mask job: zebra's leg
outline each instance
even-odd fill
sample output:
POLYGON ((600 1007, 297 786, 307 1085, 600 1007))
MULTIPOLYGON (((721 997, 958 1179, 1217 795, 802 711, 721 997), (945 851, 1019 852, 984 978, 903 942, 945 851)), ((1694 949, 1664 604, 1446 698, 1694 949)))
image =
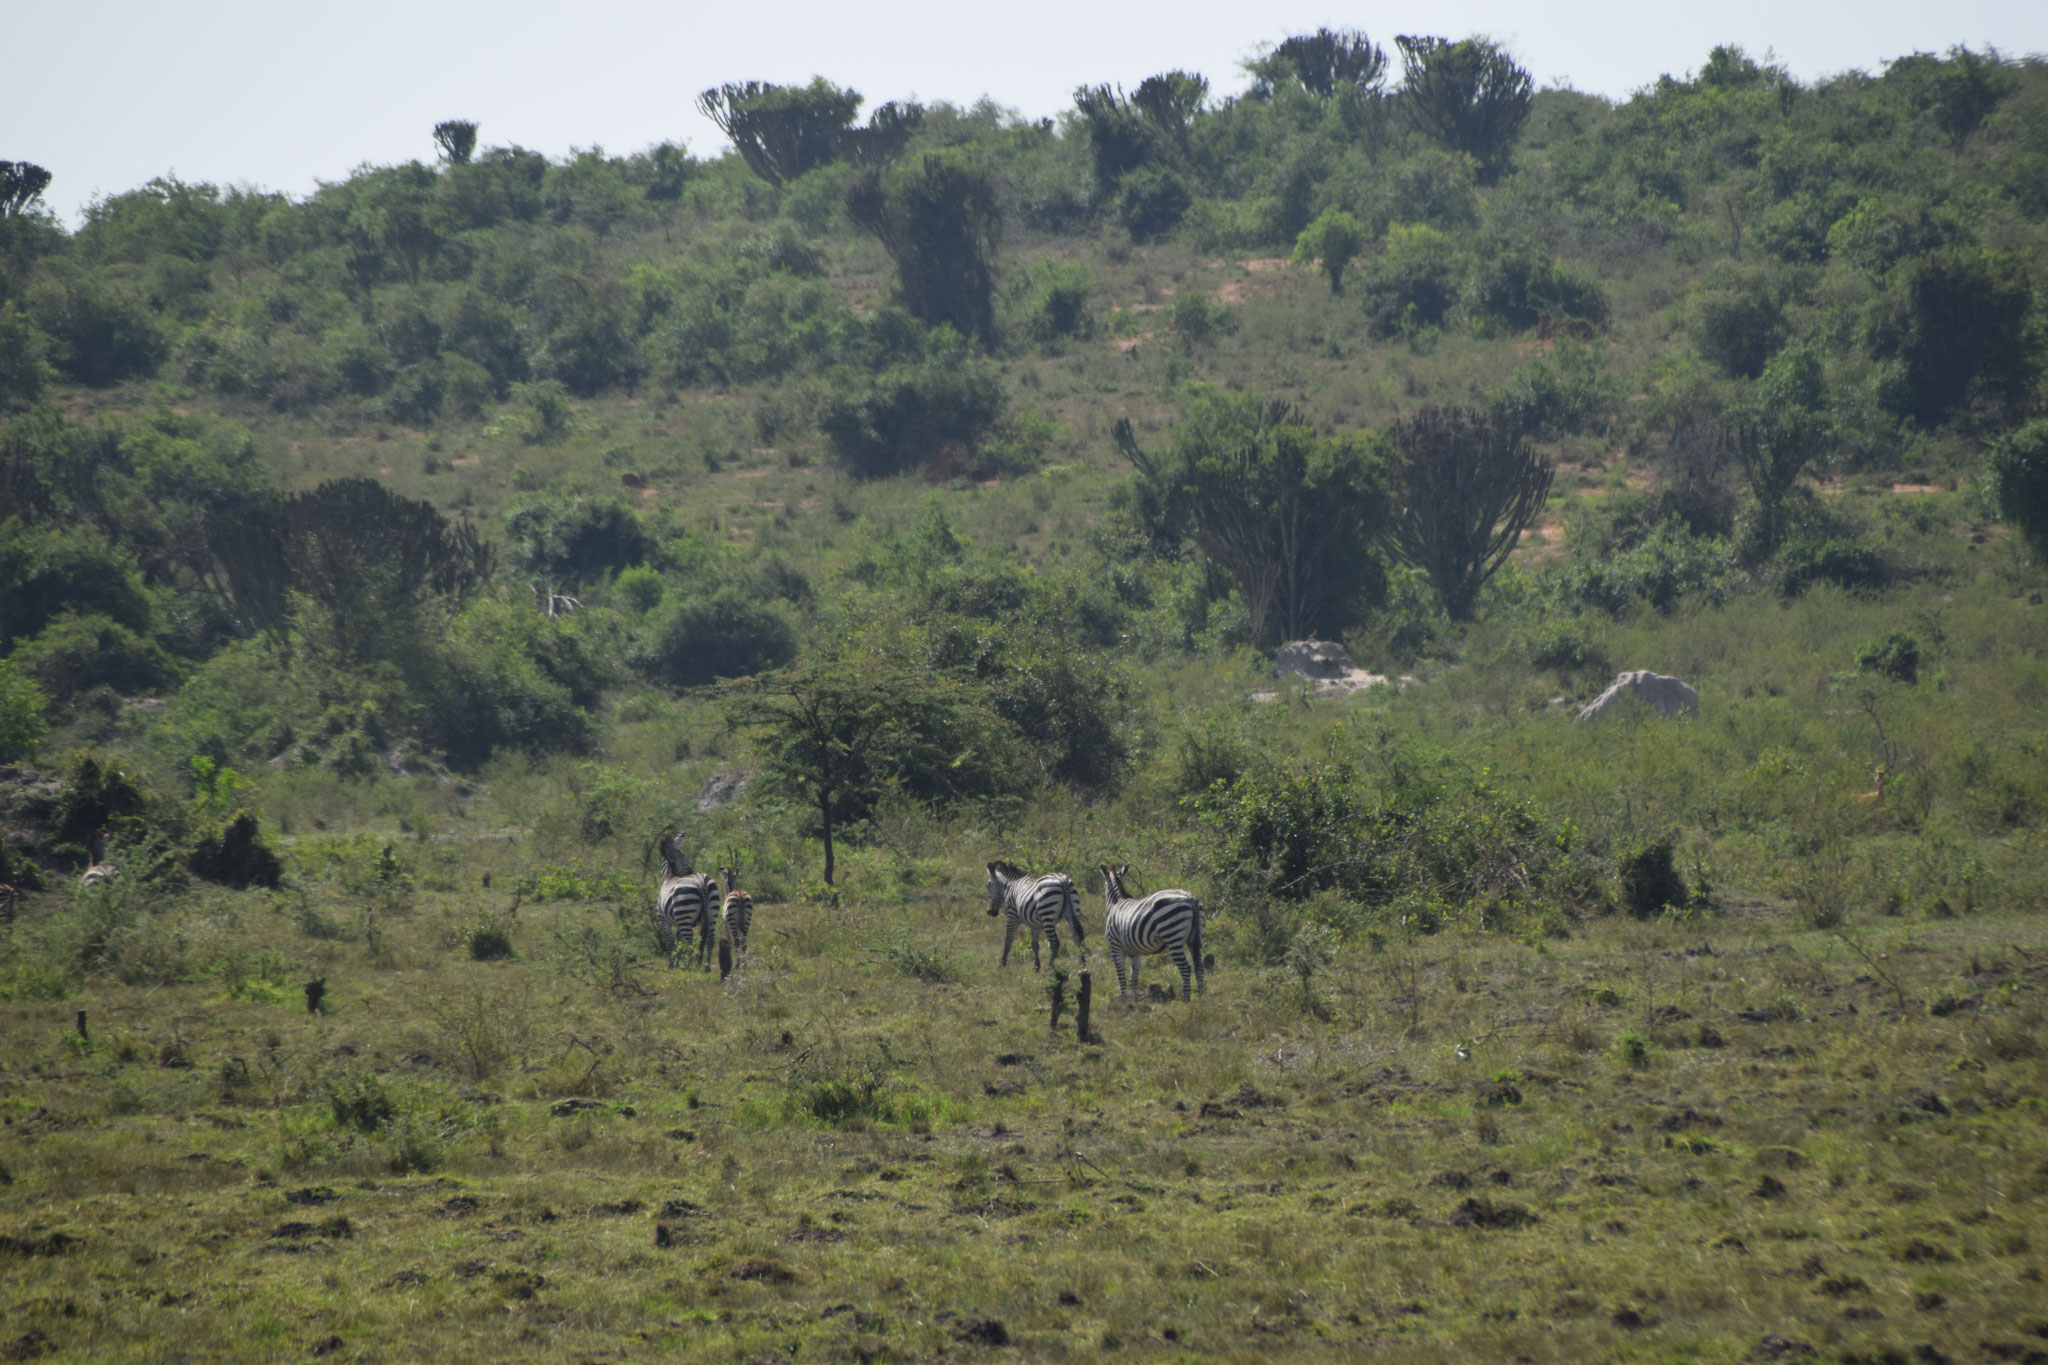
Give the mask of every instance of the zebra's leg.
POLYGON ((1204 946, 1202 938, 1197 934, 1190 942, 1190 955, 1192 959, 1195 985, 1198 993, 1206 993, 1203 962, 1204 946))
POLYGON ((1040 953, 1040 929, 1035 920, 1029 928, 1034 967, 1034 973, 1042 971, 1042 965, 1040 953))
POLYGON ((1176 944, 1169 950, 1172 961, 1179 971, 1183 982, 1183 1002, 1191 1001, 1192 993, 1190 982, 1191 972, 1188 952, 1185 944, 1176 944))
POLYGON ((1056 923, 1047 927, 1046 934, 1049 944, 1049 955, 1052 962, 1056 966, 1060 950, 1060 942, 1056 923))
POLYGON ((1115 974, 1118 988, 1117 997, 1120 1001, 1125 998, 1125 966, 1123 956, 1117 948, 1110 946, 1108 952, 1115 974))
POLYGON ((1129 956, 1129 982, 1130 998, 1134 1001, 1142 999, 1139 981, 1139 969, 1143 954, 1133 952, 1129 956))
POLYGON ((1001 959, 1001 966, 1006 967, 1012 948, 1018 927, 1017 921, 1006 917, 1004 942, 1001 959))

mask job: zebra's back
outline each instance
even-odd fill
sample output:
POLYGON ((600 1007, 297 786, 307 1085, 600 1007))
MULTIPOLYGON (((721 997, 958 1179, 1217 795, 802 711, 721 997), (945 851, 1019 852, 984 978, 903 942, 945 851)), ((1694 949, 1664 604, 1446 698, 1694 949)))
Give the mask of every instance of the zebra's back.
POLYGON ((1143 898, 1123 901, 1107 912, 1104 929, 1105 942, 1112 948, 1128 954, 1147 955, 1165 952, 1175 945, 1201 941, 1202 907, 1189 892, 1175 889, 1156 892, 1143 898))
POLYGON ((683 944, 694 934, 704 940, 699 957, 708 957, 710 932, 717 905, 716 893, 710 878, 702 873, 666 878, 659 891, 656 915, 657 933, 673 967, 683 944))
POLYGON ((1010 922, 1051 930, 1064 919, 1070 920, 1078 936, 1080 930, 1078 916, 1079 893, 1071 878, 1063 873, 1049 873, 1016 887, 1014 896, 1006 903, 1010 922))

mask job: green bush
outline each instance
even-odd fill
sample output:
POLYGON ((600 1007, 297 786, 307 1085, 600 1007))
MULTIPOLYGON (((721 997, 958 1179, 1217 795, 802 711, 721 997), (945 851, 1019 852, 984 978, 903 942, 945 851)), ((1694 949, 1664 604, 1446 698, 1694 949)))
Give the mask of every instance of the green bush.
POLYGON ((1451 237, 1429 226, 1397 224, 1389 229, 1382 251, 1366 271, 1360 292, 1370 328, 1376 336, 1389 337, 1442 324, 1457 300, 1464 265, 1451 237))
POLYGON ((656 569, 642 565, 626 569, 618 575, 613 584, 613 594, 617 601, 628 610, 643 615, 659 605, 666 591, 666 582, 656 569))
POLYGON ((784 665, 796 656, 796 636, 788 621, 779 611, 728 588, 681 604, 662 626, 656 639, 639 658, 639 667, 650 676, 673 687, 704 686, 725 678, 747 677, 784 665))
POLYGON ((262 839, 258 818, 248 811, 238 811, 221 826, 202 833, 189 852, 186 862, 193 874, 203 880, 245 889, 251 886, 276 888, 282 875, 282 863, 278 856, 262 839))
POLYGON ((1781 286, 1771 275, 1757 269, 1730 268, 1716 275, 1686 300, 1685 326, 1699 353, 1729 377, 1756 378, 1790 335, 1781 286))
POLYGON ((63 704, 94 688, 107 687, 123 696, 154 692, 176 681, 176 664, 160 647, 107 617, 66 613, 51 621, 41 633, 19 645, 11 658, 63 704))
POLYGON ((1990 454, 1991 472, 2000 513, 2039 561, 2048 562, 2048 419, 2038 419, 1994 442, 1990 454))
POLYGON ((1868 642, 1858 650, 1855 659, 1859 671, 1878 675, 1910 685, 1917 684, 1921 654, 1919 640, 1909 632, 1895 631, 1881 638, 1868 642))
POLYGON ((1814 584, 1826 582, 1848 589, 1881 588, 1890 582, 1893 576, 1891 565, 1882 552, 1857 536, 1833 536, 1818 540, 1801 540, 1787 546, 1781 555, 1781 586, 1786 597, 1797 596, 1814 584))
POLYGON ((949 457, 964 464, 1001 418, 1006 404, 1001 378, 996 368, 970 356, 963 341, 947 329, 935 333, 922 362, 892 366, 864 383, 843 375, 841 391, 829 401, 818 423, 837 459, 859 478, 883 478, 949 457))
POLYGON ((45 721, 46 698, 36 680, 23 671, 13 658, 0 658, 0 765, 33 761, 47 733, 45 721))
POLYGON ((0 521, 0 647, 40 632, 60 615, 71 613, 110 619, 131 632, 147 632, 151 621, 149 601, 143 593, 132 554, 112 544, 96 530, 81 526, 28 526, 10 517, 0 521))
POLYGON ((1623 904, 1637 919, 1647 919, 1667 908, 1681 908, 1687 904, 1690 893, 1675 865, 1673 839, 1669 835, 1639 841, 1624 849, 1618 860, 1623 904))
POLYGON ((512 564, 523 573, 537 576, 547 584, 570 585, 585 584, 644 563, 658 553, 657 544, 631 509, 618 503, 577 497, 568 499, 538 498, 523 500, 505 515, 505 533, 512 564))

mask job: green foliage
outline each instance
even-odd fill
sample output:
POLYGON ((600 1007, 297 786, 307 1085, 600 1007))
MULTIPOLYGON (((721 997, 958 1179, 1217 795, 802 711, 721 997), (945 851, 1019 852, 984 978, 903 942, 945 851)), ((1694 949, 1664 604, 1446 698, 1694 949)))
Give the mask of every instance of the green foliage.
POLYGON ((704 686, 725 679, 748 677, 783 666, 796 656, 796 635, 784 614, 773 606, 752 599, 733 589, 722 590, 681 603, 658 629, 658 634, 638 660, 639 667, 652 677, 677 688, 704 686))
POLYGON ((1176 338, 1191 349, 1212 345, 1219 337, 1237 332, 1241 320, 1237 309, 1225 304, 1213 303, 1197 293, 1177 295, 1164 311, 1167 324, 1176 338))
POLYGON ((1374 335, 1387 338, 1441 325, 1458 299, 1461 279, 1467 269, 1450 236, 1426 225, 1395 225, 1389 228, 1383 248, 1366 272, 1362 293, 1367 321, 1374 335))
POLYGON ((1875 356, 1892 363, 1880 382, 1879 399, 1889 412, 1932 428, 1969 407, 1996 417, 2022 407, 2038 373, 2037 342, 2028 322, 2035 298, 2028 273, 2016 258, 1971 248, 1951 247, 1929 253, 1894 272, 1890 288, 1873 306, 1865 322, 1866 341, 1875 356))
POLYGON ((1784 343, 1789 333, 1781 282, 1763 269, 1728 268, 1721 271, 1687 299, 1686 328, 1699 352, 1729 377, 1756 378, 1784 343))
POLYGON ((1387 62, 1386 53, 1362 31, 1319 28, 1310 34, 1290 35, 1266 53, 1246 64, 1246 70, 1254 77, 1253 97, 1272 100, 1283 89, 1295 89, 1321 100, 1375 91, 1384 78, 1387 62))
POLYGON ((1258 644, 1274 645, 1319 631, 1334 634, 1350 623, 1382 591, 1384 568, 1374 544, 1389 520, 1385 448, 1372 439, 1321 436, 1285 404, 1261 402, 1247 395, 1217 395, 1200 400, 1185 414, 1166 453, 1155 457, 1140 449, 1127 419, 1115 427, 1116 444, 1139 472, 1137 510, 1156 544, 1175 547, 1186 539, 1236 582, 1258 644))
POLYGON ((1327 209, 1303 230, 1294 244, 1293 258, 1297 263, 1318 262, 1329 281, 1332 295, 1341 295, 1344 272, 1368 242, 1364 224, 1348 212, 1333 207, 1327 209))
POLYGON ((177 668, 165 650, 112 619, 102 616, 66 613, 55 618, 37 636, 20 643, 11 657, 48 692, 68 701, 92 689, 106 688, 123 695, 148 694, 169 686, 176 680, 177 668))
POLYGON ((130 632, 146 632, 152 623, 150 607, 131 558, 90 527, 25 526, 11 518, 0 522, 0 646, 41 633, 54 622, 69 615, 110 620, 130 632))
POLYGON ((243 889, 253 886, 276 888, 283 871, 281 859, 262 839, 258 817, 247 810, 236 812, 221 825, 203 830, 192 845, 187 857, 187 864, 194 875, 204 880, 243 889))
POLYGON ((1909 632, 1894 631, 1881 638, 1870 641, 1858 649, 1855 659, 1859 672, 1872 673, 1909 685, 1917 684, 1922 649, 1917 638, 1909 632))
POLYGON ((1470 619, 1484 584, 1498 571, 1547 499, 1554 467, 1530 447, 1517 427, 1501 416, 1431 405, 1390 429, 1390 440, 1396 453, 1396 510, 1391 521, 1389 542, 1395 556, 1426 574, 1446 613, 1454 620, 1470 619))
POLYGON ((1991 472, 2000 513, 2039 560, 2048 563, 2048 419, 2038 419, 1995 441, 1990 452, 1991 472))
POLYGON ((0 301, 0 412, 33 406, 41 397, 45 387, 56 375, 48 360, 51 342, 13 301, 0 301))
POLYGON ((48 732, 44 717, 47 704, 46 697, 38 683, 14 658, 0 658, 0 763, 13 764, 33 760, 48 732))
POLYGON ((1564 337, 1551 350, 1521 369, 1496 405, 1498 413, 1532 436, 1554 438, 1567 435, 1603 435, 1620 400, 1619 386, 1605 373, 1605 349, 1564 337))
POLYGON ((849 218, 879 240, 897 268, 897 299, 909 313, 930 327, 945 326, 990 348, 995 344, 994 265, 1003 222, 997 183, 988 169, 966 153, 927 154, 891 171, 867 171, 849 190, 846 205, 849 218))
POLYGON ((64 376, 87 385, 101 386, 154 373, 168 353, 166 332, 143 293, 127 275, 113 268, 45 275, 27 292, 26 309, 34 324, 52 342, 49 359, 64 376))
POLYGON ((1667 908, 1682 908, 1689 903, 1690 893, 1676 866, 1673 836, 1667 834, 1636 840, 1621 851, 1618 860, 1622 904, 1638 919, 1649 919, 1667 908))
POLYGON ((863 100, 855 90, 838 88, 819 77, 806 86, 785 86, 753 81, 708 89, 698 96, 698 109, 727 135, 751 171, 771 185, 781 186, 840 156, 844 138, 863 100))
POLYGON ((657 553, 657 545, 630 508, 614 502, 577 498, 535 498, 517 503, 505 516, 505 534, 512 564, 523 573, 535 575, 548 584, 585 585, 646 562, 657 553))
POLYGON ((144 791, 125 772, 90 750, 75 753, 68 759, 66 779, 50 816, 53 840, 83 852, 97 829, 107 829, 119 843, 144 834, 151 803, 144 791))
POLYGON ((1594 328, 1606 324, 1611 309, 1598 283, 1561 268, 1554 259, 1529 248, 1497 244, 1492 250, 1482 246, 1473 256, 1471 273, 1464 290, 1465 306, 1476 316, 1494 319, 1518 331, 1534 327, 1547 318, 1557 322, 1578 322, 1594 328))
POLYGON ((1095 319, 1089 305, 1097 287, 1093 276, 1085 266, 1071 262, 1044 266, 1019 272, 1008 291, 1008 315, 1013 321, 1007 324, 1037 345, 1051 348, 1066 340, 1086 340, 1094 334, 1095 319))
POLYGON ((619 573, 613 583, 612 589, 615 600, 633 613, 644 615, 659 606, 666 592, 666 584, 659 571, 644 565, 626 569, 619 573))
POLYGON ((859 478, 883 478, 918 466, 933 467, 949 462, 963 471, 971 468, 976 450, 1002 417, 1007 401, 996 368, 971 355, 959 335, 944 328, 932 335, 920 360, 892 366, 866 381, 842 375, 843 388, 828 403, 818 422, 836 457, 859 478))
POLYGON ((1499 179, 1531 107, 1535 83, 1527 70, 1516 64, 1501 46, 1481 37, 1452 42, 1438 37, 1397 37, 1405 71, 1401 93, 1403 109, 1418 129, 1445 147, 1471 156, 1478 165, 1481 184, 1491 185, 1499 179))

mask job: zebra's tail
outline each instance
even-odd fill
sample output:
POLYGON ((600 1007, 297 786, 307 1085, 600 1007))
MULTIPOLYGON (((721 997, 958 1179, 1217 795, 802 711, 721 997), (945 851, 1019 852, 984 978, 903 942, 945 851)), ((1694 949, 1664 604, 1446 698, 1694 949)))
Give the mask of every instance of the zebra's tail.
POLYGON ((1080 894, 1077 887, 1069 880, 1063 888, 1063 907, 1064 913, 1071 926, 1077 946, 1085 944, 1085 933, 1082 923, 1080 911, 1080 894))

